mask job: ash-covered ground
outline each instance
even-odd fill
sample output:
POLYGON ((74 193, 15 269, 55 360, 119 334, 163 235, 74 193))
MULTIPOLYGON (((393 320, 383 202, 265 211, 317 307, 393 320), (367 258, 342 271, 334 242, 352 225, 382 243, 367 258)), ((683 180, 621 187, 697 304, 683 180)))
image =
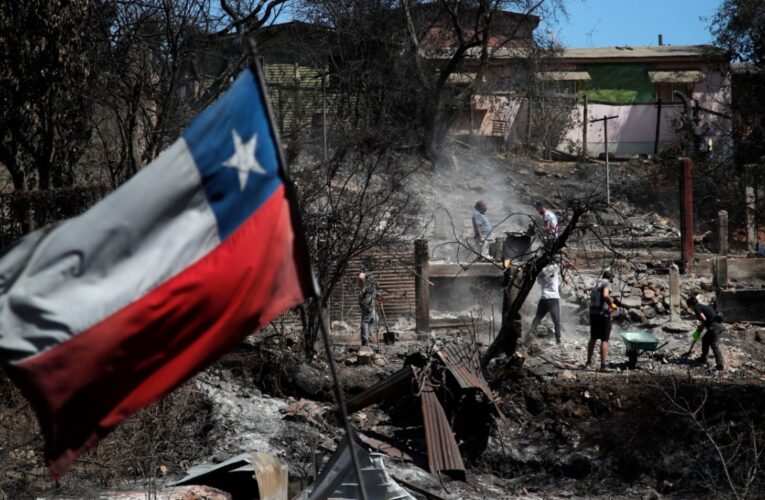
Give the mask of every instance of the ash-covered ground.
MULTIPOLYGON (((634 187, 646 184, 639 168, 615 165, 612 173, 614 204, 599 216, 609 227, 599 229, 620 253, 612 266, 619 271, 613 289, 624 305, 615 315, 609 358, 610 374, 583 369, 589 332, 586 304, 589 288, 604 265, 588 255, 598 250, 595 239, 573 239, 562 290, 563 326, 562 345, 555 345, 548 318, 530 338, 524 338, 516 355, 492 362, 486 375, 504 418, 494 417, 486 446, 481 453, 466 453, 466 482, 428 473, 419 414, 405 412, 385 400, 353 413, 352 420, 361 433, 395 441, 411 459, 384 457, 386 467, 393 478, 412 486, 415 498, 468 498, 758 498, 765 486, 763 474, 765 379, 765 329, 748 323, 726 324, 721 346, 726 362, 725 372, 714 372, 712 358, 708 365, 692 363, 686 356, 695 322, 687 310, 674 322, 670 314, 667 266, 677 252, 673 189, 647 195, 634 187), (660 350, 641 354, 634 370, 629 369, 620 331, 650 332, 660 339, 660 350)), ((119 498, 121 491, 160 491, 196 463, 221 461, 243 452, 260 451, 278 456, 289 468, 292 494, 309 485, 316 473, 316 462, 332 454, 343 434, 336 416, 330 371, 323 355, 305 359, 299 330, 291 329, 255 335, 167 399, 134 417, 80 461, 60 483, 51 482, 42 460, 42 443, 29 407, 7 380, 3 380, 0 422, 7 438, 0 452, 0 488, 7 498, 119 498)), ((487 157, 468 151, 453 155, 451 167, 415 179, 425 203, 426 238, 444 242, 468 235, 471 207, 479 197, 487 200, 495 223, 511 213, 524 213, 504 222, 497 231, 518 230, 535 217, 530 201, 541 195, 558 211, 569 198, 603 182, 602 166, 535 162, 508 156, 487 157), (446 208, 451 219, 434 215, 446 208)), ((357 324, 332 323, 332 350, 346 394, 351 397, 400 370, 415 352, 427 355, 450 344, 487 346, 498 330, 501 299, 498 290, 484 289, 480 293, 459 295, 460 307, 432 311, 433 335, 417 336, 411 318, 390 322, 400 340, 392 347, 373 341, 373 356, 361 365, 357 324)), ((681 276, 681 295, 711 300, 714 288, 709 274, 681 276)), ((524 337, 528 336, 539 293, 535 286, 522 311, 524 337)), ((700 262, 710 257, 703 237, 696 243, 700 262)), ((434 255, 434 261, 454 261, 453 253, 445 250, 434 255)))

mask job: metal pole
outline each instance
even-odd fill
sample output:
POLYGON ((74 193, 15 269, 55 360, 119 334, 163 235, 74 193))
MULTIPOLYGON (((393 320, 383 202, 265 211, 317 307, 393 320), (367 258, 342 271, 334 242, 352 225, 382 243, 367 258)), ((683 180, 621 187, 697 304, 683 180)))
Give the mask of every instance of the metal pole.
POLYGON ((604 131, 605 153, 606 181, 606 186, 607 206, 610 206, 610 168, 609 161, 608 138, 608 120, 604 118, 604 131))
POLYGON ((604 130, 604 143, 605 155, 606 177, 606 191, 607 203, 610 207, 610 165, 608 145, 608 121, 612 119, 618 118, 618 114, 613 116, 605 116, 601 118, 597 119, 593 119, 590 123, 603 122, 604 130))
POLYGON ((322 117, 323 139, 323 158, 326 162, 328 157, 327 138, 327 126, 326 103, 326 74, 322 74, 322 117))
POLYGON ((351 427, 346 404, 334 359, 331 350, 327 325, 320 299, 316 299, 319 319, 327 361, 329 365, 333 379, 334 384, 333 386, 336 398, 341 411, 341 415, 349 442, 353 467, 359 486, 360 495, 362 500, 368 499, 360 466, 357 455, 356 446, 351 427))
MULTIPOLYGON (((279 136, 274 129, 273 113, 269 101, 261 66, 257 64, 252 64, 251 68, 261 93, 262 100, 269 122, 269 126, 277 144, 276 151, 280 175, 283 179, 288 201, 292 209, 292 221, 298 243, 304 248, 307 248, 304 233, 300 208, 296 200, 295 188, 288 176, 287 164, 284 158, 283 150, 279 141, 279 136)), ((351 426, 348 417, 347 410, 334 359, 331 354, 328 329, 321 305, 318 303, 318 314, 327 358, 333 378, 335 395, 341 410, 344 426, 349 439, 353 468, 359 484, 360 495, 363 500, 368 499, 362 477, 361 470, 356 453, 351 426)), ((303 265, 310 270, 314 300, 320 301, 319 287, 309 259, 305 253, 303 265)), ((256 55, 255 46, 251 45, 251 53, 256 55)))
POLYGON ((588 146, 588 128, 589 124, 588 119, 588 95, 585 93, 584 98, 583 107, 583 128, 582 133, 583 137, 582 154, 582 162, 587 162, 588 146))

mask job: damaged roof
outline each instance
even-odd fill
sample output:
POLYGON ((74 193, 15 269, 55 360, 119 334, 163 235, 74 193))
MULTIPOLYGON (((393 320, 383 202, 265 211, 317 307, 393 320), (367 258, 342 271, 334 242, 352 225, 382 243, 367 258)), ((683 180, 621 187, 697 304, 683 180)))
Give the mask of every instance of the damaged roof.
POLYGON ((549 71, 547 72, 538 72, 535 76, 537 80, 544 81, 590 81, 591 79, 589 72, 585 71, 549 71))
MULTIPOLYGON (((699 61, 714 60, 720 62, 730 62, 730 56, 726 51, 711 45, 673 45, 651 46, 626 46, 619 46, 588 48, 565 48, 557 52, 557 56, 566 62, 600 62, 612 60, 627 61, 699 61)), ((520 59, 529 57, 534 54, 534 50, 526 47, 503 47, 489 48, 489 57, 495 59, 520 59)), ((450 59, 454 54, 456 49, 450 48, 420 49, 420 56, 429 59, 450 59)), ((471 47, 466 52, 466 59, 480 58, 482 47, 471 47)))
POLYGON ((698 83, 703 82, 705 77, 703 72, 694 70, 695 71, 648 71, 649 80, 653 83, 698 83))
POLYGON ((726 52, 711 45, 663 45, 661 46, 620 46, 593 48, 567 48, 563 50, 562 57, 568 61, 574 61, 612 59, 651 60, 660 59, 668 59, 672 60, 683 59, 704 59, 708 58, 729 60, 726 52))

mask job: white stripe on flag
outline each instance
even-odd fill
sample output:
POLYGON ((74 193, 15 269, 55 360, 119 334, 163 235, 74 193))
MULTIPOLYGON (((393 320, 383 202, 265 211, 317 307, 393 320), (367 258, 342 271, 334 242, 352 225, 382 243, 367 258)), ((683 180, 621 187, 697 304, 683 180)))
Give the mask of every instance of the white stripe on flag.
POLYGON ((205 197, 198 170, 184 140, 179 139, 148 166, 102 201, 80 216, 25 237, 0 263, 0 322, 5 328, 0 333, 0 349, 17 351, 20 358, 40 352, 89 328, 137 299, 197 261, 220 243, 215 217, 205 197))

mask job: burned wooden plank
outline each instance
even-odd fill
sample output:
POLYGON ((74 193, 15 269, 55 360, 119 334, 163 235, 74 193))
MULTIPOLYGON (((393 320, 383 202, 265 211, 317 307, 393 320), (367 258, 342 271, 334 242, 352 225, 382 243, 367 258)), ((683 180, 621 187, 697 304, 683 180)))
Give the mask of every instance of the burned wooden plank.
POLYGON ((386 379, 370 387, 361 393, 349 399, 346 404, 347 410, 349 414, 381 401, 387 398, 403 394, 409 390, 412 378, 414 374, 410 367, 406 366, 386 379))
POLYGON ((390 443, 373 437, 360 432, 356 435, 363 443, 379 452, 383 453, 392 458, 400 459, 411 463, 414 459, 407 453, 390 443))

